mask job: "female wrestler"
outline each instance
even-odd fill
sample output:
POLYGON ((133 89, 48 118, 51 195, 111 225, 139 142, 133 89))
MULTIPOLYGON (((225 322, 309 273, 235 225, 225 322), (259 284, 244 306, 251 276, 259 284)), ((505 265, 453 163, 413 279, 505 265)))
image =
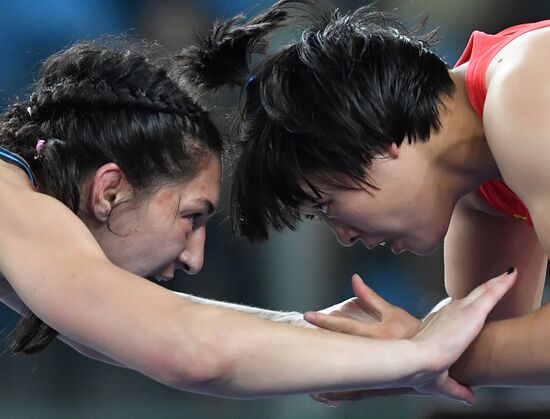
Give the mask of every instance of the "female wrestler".
POLYGON ((487 326, 456 369, 457 378, 471 384, 550 384, 549 331, 550 306, 539 308, 550 245, 550 177, 547 169, 550 163, 550 74, 550 21, 517 26, 492 36, 475 31, 458 65, 451 71, 429 47, 434 34, 423 35, 407 31, 397 22, 366 7, 344 15, 315 1, 278 1, 266 12, 244 23, 240 17, 217 25, 204 44, 185 52, 194 82, 202 88, 215 88, 225 83, 243 85, 243 101, 237 120, 242 151, 234 179, 232 211, 236 228, 251 239, 266 239, 269 226, 294 228, 304 214, 318 216, 330 226, 341 244, 348 246, 359 240, 370 248, 387 243, 395 254, 407 250, 420 254, 430 253, 445 238, 445 282, 450 297, 460 298, 484 279, 512 263, 522 275, 521 284, 505 297, 490 317, 496 321, 487 326), (303 32, 299 41, 287 44, 251 71, 248 66, 251 54, 265 49, 265 36, 288 21, 288 7, 294 4, 307 12, 313 25, 303 32))
POLYGON ((409 340, 378 341, 269 322, 234 310, 190 302, 140 277, 153 274, 170 279, 176 266, 191 274, 202 269, 206 222, 218 204, 221 139, 206 114, 179 86, 177 62, 155 63, 129 48, 119 50, 87 42, 72 47, 47 59, 29 100, 13 104, 0 120, 1 157, 0 166, 0 262, 2 301, 20 311, 26 306, 31 312, 19 327, 14 344, 15 351, 34 352, 46 346, 59 331, 63 339, 88 354, 132 368, 167 385, 196 392, 243 398, 312 391, 405 385, 471 402, 474 394, 449 377, 446 371, 480 330, 488 312, 513 283, 517 275, 512 269, 451 306, 409 340))

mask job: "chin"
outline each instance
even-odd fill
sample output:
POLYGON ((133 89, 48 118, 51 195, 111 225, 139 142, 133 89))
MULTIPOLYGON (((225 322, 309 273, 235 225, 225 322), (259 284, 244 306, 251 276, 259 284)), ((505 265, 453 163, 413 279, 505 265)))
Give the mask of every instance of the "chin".
POLYGON ((433 241, 435 242, 430 242, 421 244, 416 246, 410 246, 412 247, 407 249, 407 250, 416 255, 423 256, 428 256, 435 253, 439 248, 440 246, 441 241, 433 241))
POLYGON ((412 253, 419 256, 428 256, 435 253, 437 251, 437 247, 433 247, 435 248, 421 249, 406 249, 408 250, 412 253))

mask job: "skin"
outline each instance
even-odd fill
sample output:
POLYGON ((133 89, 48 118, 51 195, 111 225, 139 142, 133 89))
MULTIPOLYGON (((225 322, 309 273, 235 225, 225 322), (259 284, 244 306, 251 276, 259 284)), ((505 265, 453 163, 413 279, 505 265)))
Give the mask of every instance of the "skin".
POLYGON ((212 156, 197 176, 183 184, 164 185, 146 203, 139 199, 128 201, 132 189, 119 168, 113 163, 105 165, 98 170, 90 185, 91 193, 87 200, 88 204, 81 212, 82 219, 111 261, 122 268, 141 276, 156 275, 172 278, 177 267, 184 269, 189 274, 195 274, 201 270, 204 259, 204 248, 206 237, 206 223, 217 207, 219 199, 219 187, 221 180, 221 165, 218 157, 212 156), (161 251, 150 252, 153 248, 161 251))
POLYGON ((445 101, 446 110, 442 108, 442 119, 443 129, 426 142, 409 144, 405 141, 399 148, 395 143, 387 146, 384 153, 374 160, 368 178, 377 186, 378 190, 353 188, 354 182, 341 173, 332 175, 351 188, 346 189, 332 187, 322 183, 312 183, 322 191, 324 196, 307 208, 303 207, 302 212, 320 216, 332 230, 341 244, 350 245, 360 239, 368 249, 383 241, 391 246, 395 254, 408 250, 420 255, 432 253, 442 241, 448 229, 453 211, 459 199, 487 180, 500 176, 483 136, 483 128, 472 109, 457 119, 456 114, 464 107, 470 107, 464 90, 463 72, 451 74, 458 88, 455 96, 445 101), (405 178, 407 188, 402 187, 405 178), (416 176, 409 176, 412 171, 416 176))
MULTIPOLYGON (((457 88, 453 98, 445 98, 440 113, 443 128, 424 143, 390 145, 380 160, 375 161, 369 175, 382 190, 378 191, 325 189, 323 200, 312 204, 304 211, 314 213, 324 219, 342 244, 347 245, 356 239, 371 247, 382 241, 389 242, 395 254, 407 249, 418 254, 427 254, 445 240, 445 285, 450 297, 460 298, 479 284, 479 280, 513 265, 518 269, 521 283, 501 301, 490 316, 491 321, 452 370, 453 375, 462 382, 474 385, 547 385, 550 381, 550 362, 547 327, 550 317, 550 305, 540 306, 550 244, 550 194, 550 178, 547 174, 550 166, 550 121, 546 115, 550 105, 550 77, 545 69, 550 62, 550 29, 544 28, 522 35, 500 51, 489 66, 486 79, 488 91, 483 120, 479 119, 467 99, 465 87, 466 64, 449 72, 457 88), (534 229, 519 219, 505 216, 492 208, 479 197, 475 190, 488 179, 501 179, 524 201, 533 219, 534 229)), ((352 319, 346 324, 342 319, 310 314, 306 317, 313 323, 337 331, 352 332, 367 336, 380 334, 402 337, 414 332, 414 318, 402 311, 396 314, 395 308, 386 304, 380 317, 389 316, 373 325, 360 325, 352 319), (396 324, 401 322, 409 326, 395 333, 396 324)))
POLYGON ((199 174, 177 185, 162 185, 145 199, 126 182, 120 169, 111 163, 98 168, 84 186, 85 205, 78 217, 57 200, 35 191, 24 172, 0 161, 0 266, 3 302, 17 309, 27 307, 61 334, 61 339, 120 365, 124 365, 165 384, 179 389, 227 397, 252 398, 294 393, 410 386, 423 393, 443 395, 473 403, 473 393, 450 377, 446 371, 481 329, 487 314, 515 282, 517 273, 502 275, 478 288, 465 299, 455 302, 417 330, 414 338, 381 341, 291 326, 266 320, 234 310, 191 302, 135 274, 159 273, 168 278, 179 264, 192 274, 202 266, 206 221, 218 202, 220 167, 218 156, 212 156, 199 174), (340 357, 343 350, 351 356, 340 357))

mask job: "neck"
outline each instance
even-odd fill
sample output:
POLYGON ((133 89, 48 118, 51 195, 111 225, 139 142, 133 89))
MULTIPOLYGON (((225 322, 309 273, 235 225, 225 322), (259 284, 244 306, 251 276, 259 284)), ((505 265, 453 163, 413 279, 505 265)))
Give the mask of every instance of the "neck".
POLYGON ((452 192, 457 200, 487 181, 501 177, 500 172, 485 138, 483 123, 469 102, 466 91, 465 82, 465 65, 451 71, 450 75, 455 85, 455 91, 453 96, 444 100, 440 112, 441 124, 442 128, 438 133, 434 134, 426 144, 430 145, 428 149, 436 177, 444 189, 452 192))

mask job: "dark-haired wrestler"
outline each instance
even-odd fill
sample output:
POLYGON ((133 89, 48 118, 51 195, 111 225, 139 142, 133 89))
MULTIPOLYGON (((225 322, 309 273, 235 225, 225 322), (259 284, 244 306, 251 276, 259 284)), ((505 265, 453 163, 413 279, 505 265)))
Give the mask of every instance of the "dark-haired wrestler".
MULTIPOLYGON (((278 1, 264 13, 249 20, 238 18, 218 24, 203 45, 187 50, 188 67, 198 88, 208 89, 231 83, 243 85, 243 97, 237 121, 241 153, 233 183, 232 208, 235 227, 250 239, 267 239, 269 226, 293 229, 304 216, 319 216, 334 232, 339 242, 347 247, 361 240, 368 249, 385 243, 395 254, 408 250, 421 255, 430 253, 445 239, 445 284, 451 298, 461 298, 484 279, 512 264, 519 269, 520 284, 500 302, 479 338, 455 367, 454 374, 463 382, 478 385, 529 385, 550 383, 549 345, 550 306, 540 307, 550 243, 550 118, 550 73, 550 21, 517 26, 493 36, 475 31, 460 62, 451 70, 431 48, 432 35, 407 31, 401 24, 366 6, 344 15, 317 1, 278 1), (289 11, 294 6, 312 22, 297 41, 286 44, 252 69, 249 65, 251 54, 265 50, 265 37, 278 27, 292 24, 289 11)), ((374 336, 386 325, 342 324, 342 318, 308 314, 310 322, 332 329, 374 336)), ((408 336, 421 322, 405 318, 410 328, 398 327, 396 337, 408 336)))
POLYGON ((155 62, 128 47, 118 49, 91 42, 76 45, 46 59, 29 100, 14 103, 0 118, 0 293, 2 302, 23 313, 28 308, 15 334, 13 350, 30 354, 47 346, 56 335, 79 350, 98 359, 132 368, 158 381, 183 390, 237 398, 250 398, 304 392, 410 385, 422 392, 442 394, 472 402, 473 393, 449 377, 446 371, 479 332, 487 314, 514 282, 517 272, 503 274, 445 310, 411 339, 380 341, 282 324, 211 304, 195 304, 196 299, 178 296, 141 277, 152 275, 170 279, 178 267, 192 275, 202 269, 207 222, 218 204, 221 173, 221 139, 206 112, 179 87, 181 72, 175 60, 155 62), (353 356, 341 358, 342 351, 353 356))

